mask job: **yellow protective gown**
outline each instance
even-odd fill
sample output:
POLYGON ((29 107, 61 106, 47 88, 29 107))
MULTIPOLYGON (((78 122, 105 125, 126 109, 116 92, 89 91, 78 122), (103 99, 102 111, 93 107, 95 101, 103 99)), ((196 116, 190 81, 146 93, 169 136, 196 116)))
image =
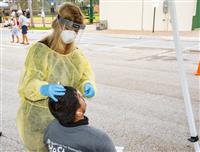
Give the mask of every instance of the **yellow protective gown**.
POLYGON ((74 47, 73 51, 66 55, 60 54, 51 49, 43 43, 37 42, 31 46, 25 62, 25 68, 21 77, 19 87, 19 94, 21 98, 21 104, 17 116, 17 126, 19 133, 21 139, 25 146, 28 151, 35 152, 46 152, 47 150, 43 142, 43 137, 45 129, 49 123, 53 118, 49 111, 48 106, 48 99, 46 96, 42 96, 39 92, 40 86, 49 83, 55 83, 60 82, 62 85, 71 86, 77 89, 83 94, 83 88, 85 83, 90 82, 95 89, 95 80, 93 72, 89 63, 82 53, 79 49, 74 47))

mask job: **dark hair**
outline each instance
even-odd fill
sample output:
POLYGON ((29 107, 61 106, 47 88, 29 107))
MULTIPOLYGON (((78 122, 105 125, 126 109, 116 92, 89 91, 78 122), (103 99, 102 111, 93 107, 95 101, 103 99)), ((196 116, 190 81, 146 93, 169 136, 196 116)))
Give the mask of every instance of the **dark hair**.
POLYGON ((50 111, 55 118, 63 125, 69 124, 74 122, 75 120, 75 114, 78 108, 80 108, 79 98, 78 97, 78 93, 76 89, 72 87, 65 86, 64 88, 66 89, 65 94, 64 96, 57 96, 58 102, 53 101, 50 97, 48 103, 50 111))

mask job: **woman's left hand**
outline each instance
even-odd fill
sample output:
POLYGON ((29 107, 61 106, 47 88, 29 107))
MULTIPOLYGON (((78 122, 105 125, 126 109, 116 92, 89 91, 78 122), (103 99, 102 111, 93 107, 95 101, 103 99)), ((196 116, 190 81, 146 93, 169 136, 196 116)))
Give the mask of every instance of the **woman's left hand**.
POLYGON ((90 98, 94 96, 95 94, 94 88, 93 87, 90 83, 86 83, 84 86, 84 96, 88 98, 90 98))

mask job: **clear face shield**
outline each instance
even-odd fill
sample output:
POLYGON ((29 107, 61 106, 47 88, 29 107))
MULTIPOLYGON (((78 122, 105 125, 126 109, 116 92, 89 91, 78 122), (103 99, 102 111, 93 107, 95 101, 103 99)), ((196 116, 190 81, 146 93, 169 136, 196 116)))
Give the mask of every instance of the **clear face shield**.
POLYGON ((58 18, 58 21, 60 24, 62 30, 63 30, 61 34, 61 38, 65 41, 63 42, 68 42, 66 41, 70 42, 70 40, 68 41, 67 39, 69 38, 74 39, 74 40, 78 46, 78 43, 79 45, 82 36, 84 32, 84 30, 86 26, 87 25, 76 23, 72 21, 62 18, 58 15, 57 20, 58 18), (64 31, 66 32, 63 32, 64 31))

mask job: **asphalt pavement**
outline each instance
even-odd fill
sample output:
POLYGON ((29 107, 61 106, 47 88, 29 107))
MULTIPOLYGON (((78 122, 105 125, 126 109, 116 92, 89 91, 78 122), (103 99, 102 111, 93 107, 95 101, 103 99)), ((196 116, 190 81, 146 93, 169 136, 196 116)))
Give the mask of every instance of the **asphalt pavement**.
MULTIPOLYGON (((190 137, 186 116, 183 98, 182 97, 177 64, 173 41, 171 37, 150 37, 126 34, 117 34, 102 32, 93 32, 87 29, 83 34, 78 45, 90 61, 95 73, 98 92, 96 97, 88 102, 87 116, 89 117, 91 125, 106 131, 113 140, 115 145, 124 147, 124 152, 194 152, 193 145, 186 139, 190 137)), ((23 69, 23 65, 27 52, 29 46, 14 43, 10 43, 11 35, 9 29, 1 29, 1 108, 1 128, 3 135, 0 139, 1 144, 0 150, 3 152, 23 152, 23 146, 20 141, 16 127, 16 115, 20 100, 17 91, 20 73, 23 69)), ((184 37, 182 43, 184 51, 184 66, 186 71, 196 123, 200 126, 199 119, 200 118, 199 77, 194 75, 199 61, 199 38, 184 37)), ((30 42, 33 43, 51 31, 29 31, 30 42)), ((199 132, 200 127, 197 127, 199 132)))

